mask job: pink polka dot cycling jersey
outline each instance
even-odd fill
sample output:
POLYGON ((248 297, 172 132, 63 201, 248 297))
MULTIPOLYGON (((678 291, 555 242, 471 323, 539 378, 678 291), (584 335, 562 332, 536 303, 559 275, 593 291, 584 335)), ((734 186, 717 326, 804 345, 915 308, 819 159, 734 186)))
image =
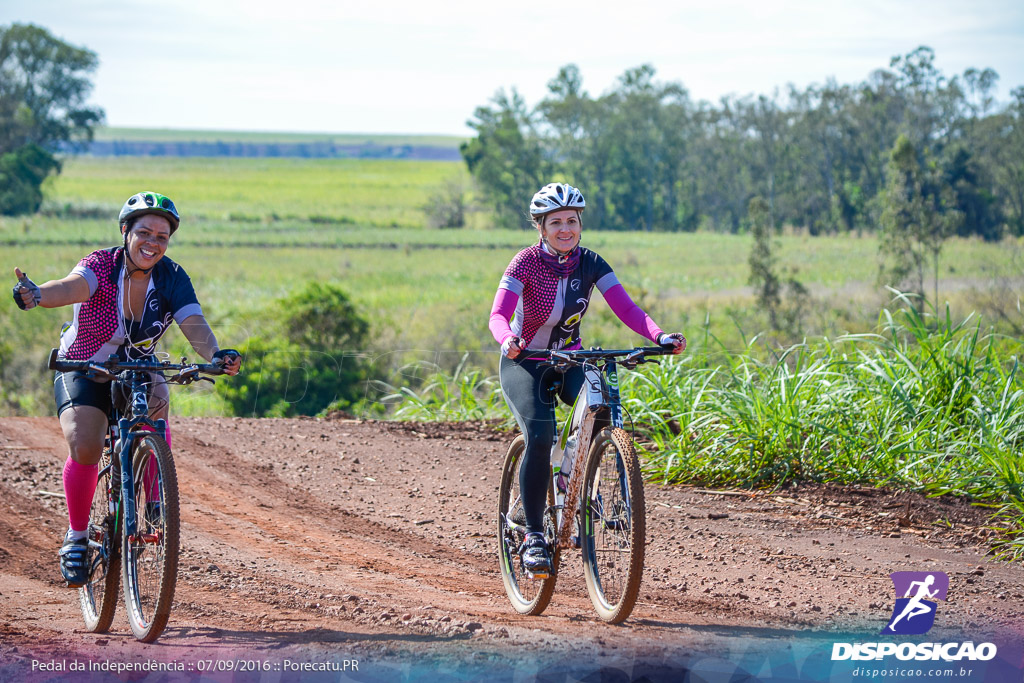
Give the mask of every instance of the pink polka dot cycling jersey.
POLYGON ((579 260, 573 269, 563 275, 555 272, 542 258, 540 245, 535 245, 519 252, 512 260, 505 272, 500 286, 516 293, 520 298, 512 326, 513 332, 521 337, 529 349, 574 348, 581 343, 579 332, 580 322, 589 305, 590 295, 596 284, 603 292, 618 282, 611 268, 597 253, 581 247, 579 260))
POLYGON ((99 284, 96 290, 88 301, 81 304, 77 312, 77 324, 78 332, 74 341, 68 349, 67 356, 68 360, 83 360, 91 358, 114 334, 118 326, 118 306, 117 297, 118 291, 114 270, 117 266, 115 262, 115 253, 111 250, 100 250, 80 260, 79 265, 89 269, 95 274, 99 284))
POLYGON ((84 277, 89 284, 91 294, 88 300, 74 305, 74 319, 63 329, 61 337, 61 357, 70 360, 104 360, 113 352, 123 358, 137 358, 152 354, 156 349, 156 344, 173 321, 180 322, 192 315, 203 315, 190 280, 181 266, 165 256, 152 269, 142 305, 138 319, 122 320, 121 287, 124 257, 122 247, 96 251, 81 260, 72 273, 84 277))

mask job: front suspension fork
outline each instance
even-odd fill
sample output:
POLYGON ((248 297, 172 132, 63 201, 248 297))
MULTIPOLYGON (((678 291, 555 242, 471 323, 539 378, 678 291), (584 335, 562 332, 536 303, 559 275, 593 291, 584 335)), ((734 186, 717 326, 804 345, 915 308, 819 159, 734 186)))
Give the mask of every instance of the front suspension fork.
POLYGON ((134 539, 138 525, 138 513, 136 505, 134 473, 132 460, 134 440, 142 434, 131 431, 140 424, 152 425, 155 430, 155 435, 162 439, 166 439, 166 422, 162 418, 154 423, 144 416, 132 419, 122 418, 118 420, 119 445, 120 451, 117 455, 121 470, 121 502, 123 514, 124 533, 127 538, 134 539))

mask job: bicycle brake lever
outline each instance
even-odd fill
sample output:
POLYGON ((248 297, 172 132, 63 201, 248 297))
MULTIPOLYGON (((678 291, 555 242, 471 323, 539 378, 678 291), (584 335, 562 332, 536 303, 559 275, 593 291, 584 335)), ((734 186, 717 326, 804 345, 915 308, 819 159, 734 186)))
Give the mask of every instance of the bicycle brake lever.
POLYGON ((87 367, 86 375, 102 379, 111 380, 115 379, 115 375, 102 366, 91 362, 87 367))
POLYGON ((215 384, 215 380, 211 378, 207 377, 199 377, 194 381, 207 381, 212 384, 215 384))

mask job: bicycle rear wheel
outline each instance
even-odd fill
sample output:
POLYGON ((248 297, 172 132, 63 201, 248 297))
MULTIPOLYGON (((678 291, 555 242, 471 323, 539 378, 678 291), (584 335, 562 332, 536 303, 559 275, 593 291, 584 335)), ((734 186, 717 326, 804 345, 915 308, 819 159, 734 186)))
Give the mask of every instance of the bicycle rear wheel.
POLYGON ((123 530, 123 572, 124 594, 130 627, 136 638, 144 642, 153 642, 159 637, 168 622, 175 589, 179 551, 179 504, 176 474, 170 449, 161 437, 153 433, 146 433, 136 437, 133 453, 134 498, 137 512, 136 533, 130 539, 123 530))
POLYGON ((121 548, 120 537, 116 526, 117 510, 111 505, 111 486, 115 496, 120 483, 119 478, 112 477, 111 456, 107 449, 101 458, 98 481, 90 514, 89 527, 89 553, 90 571, 88 583, 79 588, 80 605, 87 631, 98 633, 106 632, 112 623, 117 603, 121 566, 121 548))
MULTIPOLYGON (((504 587, 513 607, 518 613, 533 616, 541 614, 550 602, 556 582, 560 555, 558 548, 552 548, 552 570, 548 577, 543 579, 531 579, 522 568, 519 550, 526 533, 526 522, 519 487, 519 471, 525 450, 525 438, 520 434, 510 445, 503 464, 499 495, 498 518, 497 522, 499 561, 504 587)), ((545 522, 545 535, 551 545, 554 539, 554 516, 549 514, 545 522)), ((548 498, 549 510, 554 504, 553 492, 549 483, 548 498)))
POLYGON ((601 619, 611 623, 620 623, 629 616, 637 601, 642 578, 645 548, 645 503, 640 468, 632 440, 621 428, 604 428, 598 433, 588 455, 581 504, 582 520, 581 536, 586 584, 593 604, 601 619))

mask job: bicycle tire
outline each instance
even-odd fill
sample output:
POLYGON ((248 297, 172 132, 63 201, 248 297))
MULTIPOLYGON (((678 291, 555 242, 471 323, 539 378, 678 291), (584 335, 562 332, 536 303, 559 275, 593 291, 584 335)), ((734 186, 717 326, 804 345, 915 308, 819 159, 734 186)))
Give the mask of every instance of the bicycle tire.
POLYGON ((118 510, 110 511, 110 487, 120 487, 119 479, 112 480, 111 456, 108 449, 101 458, 97 485, 90 513, 89 528, 90 551, 89 555, 90 569, 89 581, 79 589, 80 605, 87 632, 105 633, 112 624, 118 599, 121 568, 120 537, 116 524, 118 510))
MULTIPOLYGON (((520 614, 532 616, 540 615, 549 604, 555 588, 561 552, 555 547, 552 551, 552 570, 548 577, 543 579, 530 579, 522 569, 518 550, 525 534, 506 522, 518 515, 525 524, 519 492, 519 469, 525 449, 525 438, 521 435, 512 440, 504 460, 500 487, 497 521, 498 543, 498 559, 504 586, 513 608, 520 614)), ((550 544, 554 539, 554 517, 550 513, 545 522, 545 534, 550 544)), ((554 504, 553 491, 549 483, 548 494, 549 511, 554 504)))
POLYGON ((129 539, 122 524, 123 574, 124 597, 129 624, 136 639, 149 643, 157 639, 168 623, 175 590, 179 552, 179 504, 176 474, 170 449, 162 438, 149 432, 136 437, 132 456, 137 517, 136 540, 129 539), (158 500, 149 500, 151 485, 147 485, 146 469, 156 466, 155 483, 158 500), (147 503, 159 503, 158 507, 148 508, 147 503))
POLYGON ((593 604, 600 618, 609 623, 621 623, 630 615, 637 601, 643 574, 645 547, 645 503, 640 467, 632 440, 622 428, 606 427, 598 433, 588 454, 581 503, 581 542, 583 553, 585 581, 593 604))

